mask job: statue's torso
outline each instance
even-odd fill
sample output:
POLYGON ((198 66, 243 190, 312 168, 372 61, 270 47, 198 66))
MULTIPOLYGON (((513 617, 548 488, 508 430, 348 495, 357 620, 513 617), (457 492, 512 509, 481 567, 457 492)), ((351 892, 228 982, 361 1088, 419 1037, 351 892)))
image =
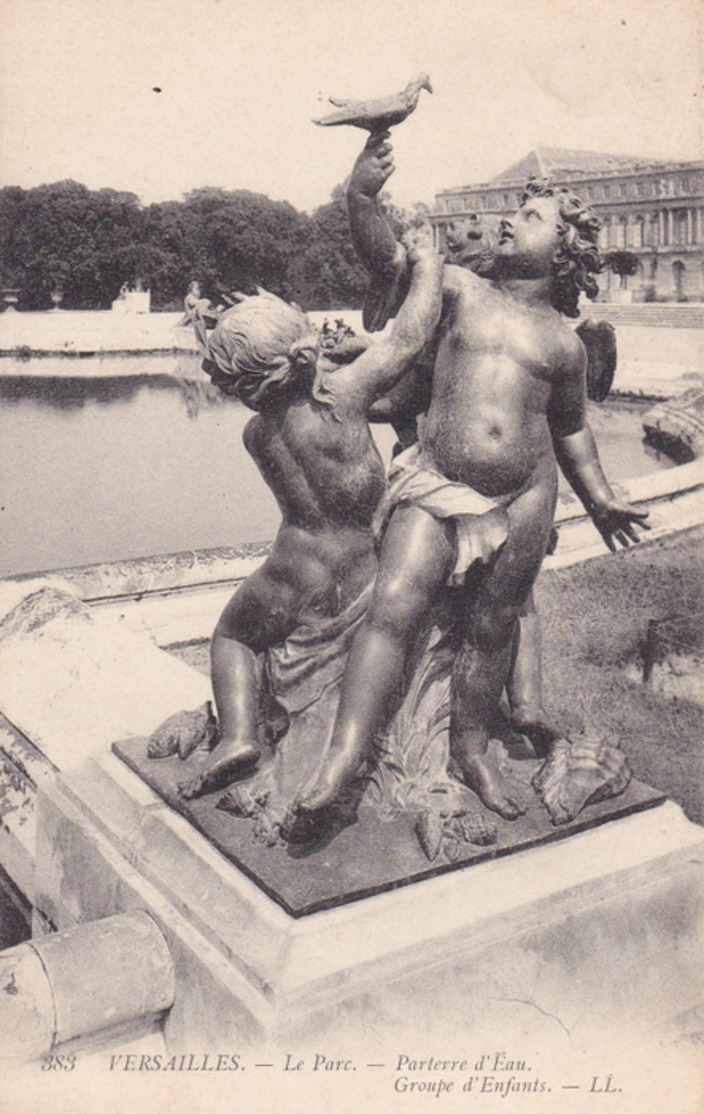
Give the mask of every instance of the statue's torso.
POLYGON ((342 410, 337 421, 332 412, 305 397, 280 409, 260 414, 249 423, 245 432, 245 444, 277 501, 285 523, 312 529, 338 528, 369 533, 375 511, 385 489, 385 470, 366 421, 360 416, 351 417, 342 410))
POLYGON ((443 326, 434 369, 432 399, 424 432, 424 449, 433 466, 448 478, 463 482, 490 496, 511 496, 533 485, 548 471, 555 471, 552 444, 547 422, 547 408, 555 379, 574 356, 572 334, 551 308, 524 305, 491 284, 452 267, 452 293, 443 326))

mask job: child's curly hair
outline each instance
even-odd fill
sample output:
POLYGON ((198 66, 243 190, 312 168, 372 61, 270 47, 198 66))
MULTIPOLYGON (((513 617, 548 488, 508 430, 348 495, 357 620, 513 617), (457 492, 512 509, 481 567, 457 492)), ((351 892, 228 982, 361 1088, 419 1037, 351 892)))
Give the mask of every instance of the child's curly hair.
POLYGON ((316 401, 327 406, 332 406, 317 366, 320 347, 317 332, 301 309, 258 287, 257 296, 239 296, 238 303, 222 315, 208 340, 203 368, 217 379, 226 378, 236 394, 250 409, 259 410, 271 385, 284 385, 302 373, 309 372, 312 379, 311 394, 316 401))
POLYGON ((578 302, 581 291, 592 300, 597 296, 599 288, 595 276, 604 270, 604 261, 598 248, 598 234, 601 228, 601 223, 592 210, 583 204, 581 199, 564 188, 556 190, 544 179, 531 178, 528 182, 521 198, 521 206, 534 197, 554 197, 557 202, 560 219, 558 229, 562 245, 554 260, 554 281, 552 301, 553 307, 569 318, 579 317, 578 302))

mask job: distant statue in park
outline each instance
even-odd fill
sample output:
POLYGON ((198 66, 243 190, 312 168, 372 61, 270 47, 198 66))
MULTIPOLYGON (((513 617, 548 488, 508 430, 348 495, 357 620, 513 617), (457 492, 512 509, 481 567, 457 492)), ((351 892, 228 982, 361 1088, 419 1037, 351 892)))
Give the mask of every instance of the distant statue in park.
POLYGON ((189 283, 188 291, 184 299, 184 314, 178 323, 179 327, 191 326, 195 325, 197 318, 207 313, 212 311, 211 303, 209 299, 203 297, 200 283, 195 279, 189 283))

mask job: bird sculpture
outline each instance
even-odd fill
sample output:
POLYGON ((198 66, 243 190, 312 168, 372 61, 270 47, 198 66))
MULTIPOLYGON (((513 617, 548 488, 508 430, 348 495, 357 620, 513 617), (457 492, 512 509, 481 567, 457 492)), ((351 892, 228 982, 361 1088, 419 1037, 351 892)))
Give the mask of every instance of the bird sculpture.
POLYGON ((348 124, 367 130, 372 134, 380 133, 402 122, 415 110, 422 88, 432 93, 432 87, 428 75, 420 72, 411 80, 403 91, 398 94, 374 100, 359 101, 353 100, 345 100, 329 97, 330 103, 336 106, 336 111, 313 121, 319 126, 332 126, 348 124))

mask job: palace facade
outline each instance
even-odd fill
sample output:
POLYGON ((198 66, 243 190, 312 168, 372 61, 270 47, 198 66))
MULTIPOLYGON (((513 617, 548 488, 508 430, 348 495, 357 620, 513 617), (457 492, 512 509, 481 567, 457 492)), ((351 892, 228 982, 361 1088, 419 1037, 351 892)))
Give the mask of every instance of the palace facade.
POLYGON ((604 252, 628 251, 637 257, 637 273, 626 277, 606 270, 599 280, 601 300, 666 301, 704 301, 704 162, 670 162, 623 157, 583 151, 539 148, 487 183, 446 190, 437 194, 432 219, 438 246, 444 250, 447 226, 475 212, 484 217, 487 230, 493 229, 499 218, 516 210, 525 182, 532 177, 546 177, 555 187, 566 186, 594 210, 603 225, 599 243, 604 252))

